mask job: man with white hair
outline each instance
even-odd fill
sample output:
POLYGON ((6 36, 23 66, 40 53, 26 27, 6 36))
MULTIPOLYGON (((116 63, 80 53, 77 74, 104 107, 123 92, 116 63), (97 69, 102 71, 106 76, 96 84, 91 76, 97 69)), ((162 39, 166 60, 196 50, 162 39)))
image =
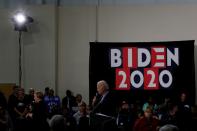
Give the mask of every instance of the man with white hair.
POLYGON ((114 130, 116 129, 116 125, 114 117, 115 115, 115 110, 116 110, 114 97, 113 96, 109 89, 109 87, 106 81, 104 80, 102 80, 97 82, 97 97, 96 95, 93 99, 93 104, 92 102, 93 109, 90 115, 90 120, 91 130, 99 131, 103 131, 114 130))
POLYGON ((97 84, 97 92, 100 97, 96 97, 96 95, 93 100, 93 112, 96 113, 100 113, 106 115, 113 116, 114 114, 115 108, 115 104, 112 102, 114 101, 111 94, 109 90, 109 87, 106 81, 104 80, 100 80, 102 81, 98 81, 97 84))

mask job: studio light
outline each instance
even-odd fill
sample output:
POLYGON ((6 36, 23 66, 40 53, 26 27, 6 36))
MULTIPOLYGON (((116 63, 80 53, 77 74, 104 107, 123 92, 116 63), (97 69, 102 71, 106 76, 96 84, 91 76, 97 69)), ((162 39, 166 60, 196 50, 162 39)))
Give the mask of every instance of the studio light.
POLYGON ((14 26, 14 30, 17 31, 18 31, 19 37, 18 36, 19 52, 19 71, 18 69, 19 73, 19 87, 23 86, 22 85, 22 73, 23 75, 22 66, 22 44, 21 40, 22 36, 22 32, 27 32, 27 28, 29 24, 33 22, 33 18, 29 16, 28 16, 23 12, 18 12, 10 19, 12 19, 14 26))
POLYGON ((19 13, 15 15, 14 18, 15 22, 19 25, 23 25, 26 21, 27 20, 26 16, 22 13, 19 13))
POLYGON ((33 18, 29 16, 28 16, 23 12, 17 12, 12 18, 13 24, 14 22, 14 27, 15 31, 25 31, 26 33, 27 29, 28 24, 29 24, 33 22, 33 18))

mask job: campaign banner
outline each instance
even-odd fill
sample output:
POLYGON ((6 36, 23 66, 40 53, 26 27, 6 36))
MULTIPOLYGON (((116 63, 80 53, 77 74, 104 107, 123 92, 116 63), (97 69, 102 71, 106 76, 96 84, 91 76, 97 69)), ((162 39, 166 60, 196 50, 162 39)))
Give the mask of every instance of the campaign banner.
POLYGON ((159 42, 132 42, 120 43, 116 42, 112 43, 106 42, 90 42, 90 62, 89 68, 90 94, 90 98, 95 94, 96 90, 96 85, 97 81, 102 80, 106 80, 110 86, 110 90, 112 90, 117 93, 117 97, 123 97, 128 96, 128 99, 134 99, 129 96, 138 97, 151 94, 157 97, 165 97, 165 95, 177 96, 178 98, 178 93, 185 92, 189 94, 191 103, 195 102, 194 101, 195 95, 195 85, 194 52, 194 43, 193 39, 188 41, 181 41, 159 42))

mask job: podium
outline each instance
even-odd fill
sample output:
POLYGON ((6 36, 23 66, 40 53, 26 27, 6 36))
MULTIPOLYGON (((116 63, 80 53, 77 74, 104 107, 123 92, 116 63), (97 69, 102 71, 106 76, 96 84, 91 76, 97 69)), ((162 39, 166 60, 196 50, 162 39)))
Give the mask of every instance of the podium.
POLYGON ((99 113, 94 113, 96 114, 91 113, 90 116, 90 127, 92 131, 111 131, 109 130, 117 131, 118 129, 116 123, 116 118, 114 117, 99 113))

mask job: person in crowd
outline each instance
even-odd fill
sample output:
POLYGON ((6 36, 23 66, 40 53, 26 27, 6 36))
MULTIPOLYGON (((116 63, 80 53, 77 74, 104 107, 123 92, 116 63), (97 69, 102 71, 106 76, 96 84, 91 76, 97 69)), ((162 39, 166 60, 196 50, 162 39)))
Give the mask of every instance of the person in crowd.
POLYGON ((79 111, 74 114, 73 117, 75 118, 77 126, 77 130, 80 131, 88 130, 89 128, 89 114, 87 114, 86 104, 83 102, 79 105, 79 111))
MULTIPOLYGON (((43 99, 46 106, 47 106, 50 100, 49 99, 49 92, 50 88, 49 87, 45 87, 44 94, 44 99, 43 99)), ((48 111, 47 109, 47 112, 49 115, 48 111)))
POLYGON ((24 90, 23 88, 18 88, 17 94, 17 98, 13 106, 14 113, 14 117, 13 121, 15 130, 18 131, 25 131, 27 127, 26 126, 26 121, 25 116, 28 111, 27 106, 28 108, 27 100, 26 102, 24 90))
POLYGON ((17 98, 17 94, 19 87, 20 86, 13 86, 12 90, 12 94, 11 94, 8 99, 8 105, 10 100, 11 102, 12 100, 17 98))
POLYGON ((7 109, 7 101, 3 93, 0 91, 0 106, 7 109))
POLYGON ((82 103, 84 103, 84 101, 82 99, 82 95, 81 94, 77 94, 75 98, 76 100, 76 105, 73 107, 72 108, 73 112, 75 113, 79 111, 79 108, 82 103))
POLYGON ((43 93, 41 92, 36 92, 34 95, 34 99, 35 101, 33 105, 32 106, 32 112, 28 113, 26 116, 26 118, 31 119, 32 119, 33 125, 33 127, 32 127, 34 131, 40 130, 41 131, 49 131, 49 126, 47 122, 47 118, 46 107, 43 101, 43 93))
POLYGON ((149 97, 147 102, 145 103, 144 104, 142 108, 143 111, 145 111, 147 107, 151 107, 153 110, 153 114, 156 115, 157 115, 158 111, 158 106, 155 102, 152 97, 149 97))
POLYGON ((179 128, 177 126, 168 124, 163 126, 158 130, 161 131, 179 131, 179 128))
POLYGON ((88 105, 87 104, 86 109, 87 114, 89 114, 90 116, 91 111, 91 107, 92 106, 88 105))
MULTIPOLYGON (((48 120, 49 125, 52 130, 53 131, 65 131, 66 130, 66 126, 65 122, 66 122, 63 115, 59 114, 57 114, 53 116, 51 117, 53 118, 49 119, 48 120)), ((75 131, 74 129, 73 131, 75 131)))
POLYGON ((34 92, 35 92, 33 88, 31 88, 29 89, 29 93, 30 94, 26 95, 27 102, 29 106, 30 105, 33 103, 34 99, 34 92))
POLYGON ((76 122, 72 115, 70 114, 68 109, 66 108, 61 108, 61 110, 62 110, 60 114, 53 115, 51 119, 48 119, 49 126, 51 127, 52 131, 77 131, 77 127, 76 122))
POLYGON ((171 100, 169 96, 165 96, 164 101, 163 103, 159 105, 159 115, 161 116, 167 113, 169 108, 169 104, 170 106, 172 104, 171 100))
POLYGON ((135 119, 136 120, 143 117, 144 116, 144 112, 143 112, 141 103, 139 99, 135 100, 130 106, 131 106, 131 111, 133 119, 133 123, 131 127, 133 127, 135 123, 135 119))
POLYGON ((88 115, 86 111, 87 111, 86 108, 86 104, 84 102, 80 104, 79 107, 79 111, 74 114, 73 116, 75 119, 78 126, 79 124, 80 118, 83 117, 88 117, 88 115))
POLYGON ((73 115, 74 111, 73 112, 73 107, 76 107, 77 105, 75 97, 73 96, 71 91, 69 90, 66 91, 66 95, 62 100, 62 107, 64 108, 68 108, 70 113, 73 115))
POLYGON ((164 114, 162 115, 161 120, 161 124, 162 126, 168 124, 169 124, 173 125, 178 126, 178 117, 177 119, 178 106, 175 104, 170 104, 168 107, 168 111, 164 114))
POLYGON ((77 94, 76 97, 76 102, 79 107, 82 103, 84 103, 83 99, 82 101, 82 95, 81 94, 77 94))
POLYGON ((0 105, 0 131, 13 131, 13 127, 11 119, 6 109, 6 107, 0 105))
POLYGON ((55 115, 48 121, 50 126, 53 131, 76 131, 77 127, 75 119, 71 115, 69 112, 69 109, 65 107, 63 108, 62 109, 62 114, 57 114, 55 115))
POLYGON ((79 131, 90 130, 89 119, 90 118, 86 116, 82 116, 79 121, 79 123, 77 127, 77 131, 79 131))
POLYGON ((132 129, 133 124, 134 120, 134 118, 132 114, 130 109, 129 104, 127 101, 123 100, 121 103, 119 111, 117 117, 116 121, 119 129, 121 130, 119 131, 131 131, 132 129))
POLYGON ((181 131, 191 131, 192 129, 191 130, 192 124, 191 126, 192 121, 192 117, 191 106, 188 100, 186 92, 182 92, 180 95, 180 99, 178 105, 178 113, 179 127, 181 131))
POLYGON ((15 114, 14 110, 14 106, 17 100, 17 94, 19 87, 18 86, 14 86, 13 89, 12 94, 9 96, 8 101, 8 111, 12 120, 13 121, 15 117, 14 114, 15 114))
POLYGON ((54 115, 59 113, 60 109, 60 100, 59 96, 55 96, 54 94, 54 90, 52 88, 51 90, 50 88, 49 93, 48 99, 45 99, 45 103, 47 107, 48 118, 50 118, 54 115))
POLYGON ((49 87, 45 87, 44 97, 47 96, 49 96, 49 92, 50 88, 49 87))
POLYGON ((47 114, 49 114, 49 111, 48 104, 50 100, 49 97, 49 92, 50 88, 49 87, 45 87, 44 93, 43 100, 47 108, 46 112, 47 110, 47 114))
POLYGON ((45 87, 44 96, 44 102, 47 106, 47 104, 49 100, 49 92, 50 88, 49 87, 45 87))
POLYGON ((159 120, 154 117, 153 116, 153 111, 152 107, 149 107, 149 106, 145 109, 144 114, 145 115, 141 118, 137 120, 136 121, 134 126, 133 131, 157 131, 159 128, 159 120))

